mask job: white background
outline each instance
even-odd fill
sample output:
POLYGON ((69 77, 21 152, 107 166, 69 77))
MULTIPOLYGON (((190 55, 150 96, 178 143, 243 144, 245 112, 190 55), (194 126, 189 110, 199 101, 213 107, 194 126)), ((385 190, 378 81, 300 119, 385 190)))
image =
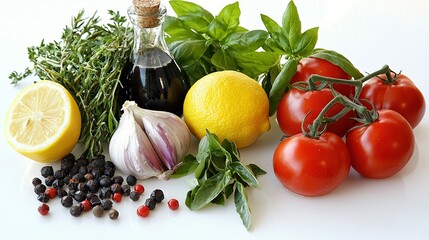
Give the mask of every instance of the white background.
MULTIPOLYGON (((276 179, 272 170, 272 154, 282 135, 274 120, 270 132, 266 133, 251 147, 241 150, 243 162, 257 164, 269 173, 259 178, 262 185, 262 190, 250 190, 248 194, 253 215, 253 227, 249 232, 243 227, 231 200, 225 207, 211 206, 197 212, 190 211, 184 204, 185 195, 188 190, 186 179, 165 181, 152 179, 142 182, 147 190, 138 203, 127 198, 115 206, 120 213, 119 219, 112 221, 107 217, 96 219, 90 212, 74 219, 60 204, 59 198, 50 202, 51 210, 48 216, 41 216, 37 211, 38 203, 31 184, 32 177, 38 176, 41 165, 17 154, 6 143, 4 135, 0 133, 0 181, 1 185, 0 204, 0 231, 2 239, 77 239, 83 237, 96 237, 100 239, 199 239, 426 239, 429 234, 429 169, 428 156, 429 120, 427 115, 415 130, 416 146, 414 155, 406 167, 398 174, 385 180, 370 180, 362 178, 352 171, 346 181, 335 191, 325 196, 312 198, 297 196, 286 190, 276 179), (148 218, 142 219, 135 214, 136 210, 155 188, 163 189, 167 198, 177 198, 182 205, 177 212, 170 211, 165 202, 156 208, 148 218)), ((397 0, 317 0, 313 1, 295 0, 304 29, 320 26, 318 47, 335 50, 345 55, 363 72, 373 72, 388 63, 395 71, 401 70, 412 79, 429 100, 428 68, 427 63, 429 36, 429 2, 418 0, 401 1, 397 0)), ((132 0, 101 1, 65 0, 10 1, 0 0, 0 118, 3 122, 6 111, 13 99, 22 88, 37 79, 28 79, 14 88, 7 76, 14 70, 22 71, 29 63, 26 52, 26 47, 39 44, 43 38, 47 41, 57 40, 65 26, 80 9, 85 9, 88 16, 96 10, 105 20, 109 9, 118 10, 124 15, 132 0)), ((250 29, 264 29, 260 16, 261 12, 280 22, 288 0, 240 0, 241 24, 250 29)), ((215 14, 231 0, 202 1, 193 0, 215 14)), ((173 13, 167 1, 163 1, 170 13, 173 13)))

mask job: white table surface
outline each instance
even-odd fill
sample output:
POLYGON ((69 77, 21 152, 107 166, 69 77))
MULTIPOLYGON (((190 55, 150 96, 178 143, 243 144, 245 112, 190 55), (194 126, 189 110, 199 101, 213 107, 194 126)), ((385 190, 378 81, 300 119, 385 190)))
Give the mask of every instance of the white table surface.
MULTIPOLYGON (((4 135, 0 133, 0 180, 2 192, 0 196, 0 229, 1 239, 62 239, 78 239, 82 237, 96 237, 100 239, 300 239, 426 239, 429 234, 429 119, 427 114, 418 127, 414 129, 416 144, 414 155, 408 164, 399 174, 385 180, 371 180, 360 178, 353 170, 344 183, 335 191, 325 196, 312 198, 295 195, 285 189, 275 178, 272 168, 272 154, 282 135, 274 120, 271 130, 265 134, 251 147, 241 150, 242 162, 256 163, 269 173, 259 178, 262 190, 249 190, 248 194, 253 215, 253 228, 248 233, 243 226, 231 200, 225 207, 212 206, 196 212, 191 211, 183 204, 187 190, 186 179, 164 181, 155 179, 143 181, 147 191, 137 203, 127 198, 115 206, 120 212, 119 220, 113 221, 106 217, 97 219, 90 212, 74 219, 60 204, 59 198, 49 202, 51 210, 48 216, 42 216, 36 211, 39 205, 30 180, 35 176, 40 176, 39 170, 42 165, 27 159, 14 152, 5 141, 4 135), (146 219, 139 218, 135 212, 154 188, 163 188, 167 199, 173 197, 179 199, 181 206, 177 212, 169 210, 165 201, 146 219)), ((388 63, 396 71, 401 70, 413 80, 429 100, 428 60, 429 24, 429 2, 420 0, 401 1, 397 0, 317 0, 313 1, 295 0, 304 30, 319 25, 319 39, 317 47, 335 50, 345 55, 363 72, 371 72, 388 63)), ((88 15, 98 10, 99 15, 106 19, 108 9, 118 10, 124 15, 132 0, 101 1, 29 0, 10 1, 0 0, 0 117, 2 121, 12 100, 23 87, 31 83, 33 79, 27 79, 15 88, 7 78, 12 70, 23 70, 29 63, 26 52, 27 46, 37 45, 43 37, 48 41, 59 38, 63 28, 80 9, 85 9, 88 15)), ((279 22, 288 2, 284 0, 240 0, 241 24, 250 29, 264 29, 259 13, 267 15, 279 22)), ((193 0, 215 14, 231 0, 202 1, 193 0)), ((174 13, 165 0, 169 13, 174 13)))

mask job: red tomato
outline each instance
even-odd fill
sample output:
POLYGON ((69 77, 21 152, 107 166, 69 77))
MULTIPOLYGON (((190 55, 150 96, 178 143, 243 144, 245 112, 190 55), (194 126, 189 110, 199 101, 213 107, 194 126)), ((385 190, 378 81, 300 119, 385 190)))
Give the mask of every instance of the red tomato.
MULTIPOLYGON (((297 69, 297 71, 294 76, 291 80, 291 84, 302 81, 304 82, 308 82, 308 80, 312 74, 315 74, 327 77, 336 78, 348 80, 352 78, 340 67, 326 60, 318 58, 311 57, 309 58, 304 58, 300 60, 297 69)), ((345 96, 350 97, 354 95, 355 91, 355 87, 351 85, 338 84, 334 84, 334 89, 345 96)))
MULTIPOLYGON (((295 88, 293 88, 285 94, 279 104, 277 111, 277 121, 281 129, 288 137, 302 132, 301 128, 302 122, 305 117, 304 126, 305 128, 314 121, 322 110, 334 97, 330 89, 325 89, 313 91, 305 91, 295 88)), ((349 111, 348 113, 337 121, 328 125, 327 131, 333 132, 341 137, 355 124, 355 120, 351 119, 356 116, 353 111, 349 111)), ((337 103, 327 112, 326 116, 330 117, 340 112, 344 107, 341 103, 337 103)))
MULTIPOLYGON (((416 86, 409 78, 400 73, 397 77, 395 82, 391 84, 384 82, 381 78, 386 79, 386 75, 380 75, 369 80, 364 85, 360 97, 361 99, 365 99, 373 103, 377 110, 386 109, 390 109, 396 111, 406 118, 410 125, 414 128, 419 124, 423 117, 426 109, 424 96, 416 86)), ((370 104, 361 101, 369 108, 370 104)))
POLYGON ((413 154, 415 141, 413 131, 405 118, 395 111, 391 110, 379 110, 379 115, 378 120, 371 124, 355 128, 348 132, 346 136, 346 143, 351 155, 351 163, 353 168, 361 175, 368 178, 374 178, 376 179, 389 177, 400 171, 407 163, 413 154))
POLYGON ((340 185, 344 181, 348 174, 350 169, 350 155, 346 145, 340 137, 335 134, 329 132, 325 132, 317 139, 309 138, 302 134, 297 134, 282 141, 276 149, 273 156, 273 166, 274 172, 279 181, 288 189, 295 193, 306 196, 317 196, 326 194, 332 191, 340 185))

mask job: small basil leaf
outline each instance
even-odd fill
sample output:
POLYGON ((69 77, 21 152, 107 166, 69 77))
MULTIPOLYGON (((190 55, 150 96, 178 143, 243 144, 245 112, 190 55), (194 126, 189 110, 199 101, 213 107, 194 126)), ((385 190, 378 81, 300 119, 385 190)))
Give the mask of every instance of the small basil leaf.
POLYGON ((249 230, 251 226, 252 221, 251 218, 251 212, 246 192, 244 187, 241 183, 237 182, 235 184, 234 199, 236 210, 240 217, 244 226, 249 230))
POLYGON ((280 55, 284 55, 288 54, 271 38, 268 38, 265 43, 262 47, 266 52, 274 52, 280 55))
POLYGON ((236 145, 235 142, 232 142, 226 139, 225 138, 221 145, 225 150, 231 154, 232 158, 232 162, 237 161, 239 161, 240 157, 240 154, 236 145))
POLYGON ((358 79, 363 77, 364 75, 356 68, 353 65, 346 57, 337 52, 331 50, 321 49, 315 49, 313 54, 311 54, 311 57, 320 58, 328 61, 340 67, 348 74, 355 79, 358 79))
POLYGON ((216 66, 218 70, 233 70, 237 69, 237 65, 233 57, 230 56, 226 51, 222 49, 218 49, 214 54, 211 59, 211 63, 215 66, 216 66))
POLYGON ((252 171, 255 176, 263 175, 267 173, 267 172, 262 169, 258 166, 254 164, 250 164, 246 166, 252 171))
POLYGON ((282 50, 286 52, 287 53, 292 53, 291 46, 283 30, 274 20, 267 16, 263 14, 261 14, 261 18, 268 32, 272 39, 276 42, 278 46, 282 48, 282 50))
POLYGON ((190 207, 191 210, 198 210, 200 209, 209 203, 220 194, 229 183, 231 179, 230 173, 228 172, 219 172, 210 178, 203 182, 197 192, 196 192, 190 207))
POLYGON ((211 13, 200 6, 196 4, 191 2, 175 0, 171 0, 169 3, 174 11, 178 17, 180 19, 187 25, 194 29, 198 32, 206 32, 207 28, 210 23, 214 18, 214 17, 211 13))
POLYGON ((197 179, 202 179, 206 173, 207 169, 210 167, 211 157, 209 154, 205 159, 201 160, 196 167, 194 172, 196 180, 197 179))
POLYGON ((215 18, 218 21, 224 26, 226 27, 225 29, 228 33, 236 29, 239 25, 239 20, 241 13, 238 2, 236 2, 225 6, 215 18))
POLYGON ((189 154, 187 155, 186 155, 184 159, 175 169, 173 174, 169 176, 172 178, 179 178, 188 175, 193 172, 195 171, 195 170, 198 165, 198 163, 193 155, 189 154))
POLYGON ((175 17, 170 16, 166 16, 165 21, 163 25, 165 34, 166 35, 165 39, 167 43, 168 44, 169 44, 175 41, 191 39, 198 39, 201 37, 193 31, 187 26, 179 19, 175 17))
POLYGON ((214 166, 217 171, 221 171, 225 170, 226 166, 226 164, 225 157, 221 157, 213 156, 212 154, 211 162, 213 166, 214 166))
POLYGON ((297 70, 298 62, 293 59, 289 59, 282 68, 279 74, 274 81, 271 89, 269 94, 270 108, 270 116, 274 114, 276 112, 278 105, 284 94, 288 88, 291 80, 295 74, 297 70))
POLYGON ((289 41, 289 43, 292 49, 296 49, 297 46, 301 37, 301 23, 298 12, 296 6, 293 1, 290 1, 285 12, 284 13, 282 20, 283 29, 289 41))
POLYGON ((252 30, 254 31, 242 32, 237 32, 230 34, 226 40, 225 41, 225 45, 226 45, 233 49, 237 51, 248 51, 246 52, 254 51, 260 48, 265 42, 268 37, 268 33, 266 31, 260 30, 252 30))
POLYGON ((172 53, 177 61, 185 62, 188 59, 192 59, 197 60, 202 57, 202 56, 207 49, 207 47, 205 44, 206 40, 191 39, 188 39, 184 40, 180 40, 172 42, 169 46, 170 49, 172 53))
POLYGON ((259 189, 260 187, 259 183, 251 170, 239 162, 232 162, 231 165, 233 172, 238 174, 242 180, 250 186, 254 187, 259 189))
POLYGON ((223 192, 221 192, 218 196, 211 201, 211 203, 219 205, 224 205, 225 203, 225 193, 223 192))
POLYGON ((226 27, 223 23, 216 19, 215 19, 209 24, 207 33, 208 31, 209 36, 220 41, 220 40, 224 39, 227 35, 227 25, 226 27))
POLYGON ((231 55, 236 59, 238 66, 240 66, 241 71, 247 75, 252 78, 257 78, 261 72, 266 72, 272 67, 278 63, 280 57, 277 53, 271 52, 242 52, 230 51, 231 55))
POLYGON ((317 27, 306 30, 303 34, 301 38, 298 43, 295 49, 295 53, 300 56, 305 57, 312 53, 316 45, 318 38, 318 27, 317 27))
POLYGON ((234 187, 235 183, 230 183, 230 184, 226 186, 224 191, 225 195, 226 200, 227 199, 231 196, 234 191, 234 187))

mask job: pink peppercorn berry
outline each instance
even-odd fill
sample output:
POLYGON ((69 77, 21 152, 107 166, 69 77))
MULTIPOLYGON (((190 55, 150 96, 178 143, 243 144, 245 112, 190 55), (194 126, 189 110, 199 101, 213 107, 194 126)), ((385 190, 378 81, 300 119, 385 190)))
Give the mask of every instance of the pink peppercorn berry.
POLYGON ((92 206, 89 200, 87 199, 83 200, 81 203, 80 201, 80 206, 82 210, 86 212, 90 210, 91 210, 92 206))
POLYGON ((145 189, 143 186, 144 185, 139 184, 135 184, 137 185, 134 185, 134 191, 136 191, 139 195, 143 194, 143 193, 145 189))
POLYGON ((50 209, 48 205, 44 203, 42 204, 38 207, 38 211, 41 215, 45 216, 43 215, 47 215, 50 209))
POLYGON ((179 204, 178 200, 173 198, 174 199, 170 199, 168 202, 168 207, 172 210, 177 210, 179 208, 179 204))
POLYGON ((121 202, 122 198, 122 194, 120 193, 114 193, 112 197, 112 200, 116 202, 117 203, 121 202))
POLYGON ((140 206, 137 210, 137 214, 138 216, 144 218, 142 217, 147 217, 149 214, 150 210, 148 206, 144 205, 140 206))

